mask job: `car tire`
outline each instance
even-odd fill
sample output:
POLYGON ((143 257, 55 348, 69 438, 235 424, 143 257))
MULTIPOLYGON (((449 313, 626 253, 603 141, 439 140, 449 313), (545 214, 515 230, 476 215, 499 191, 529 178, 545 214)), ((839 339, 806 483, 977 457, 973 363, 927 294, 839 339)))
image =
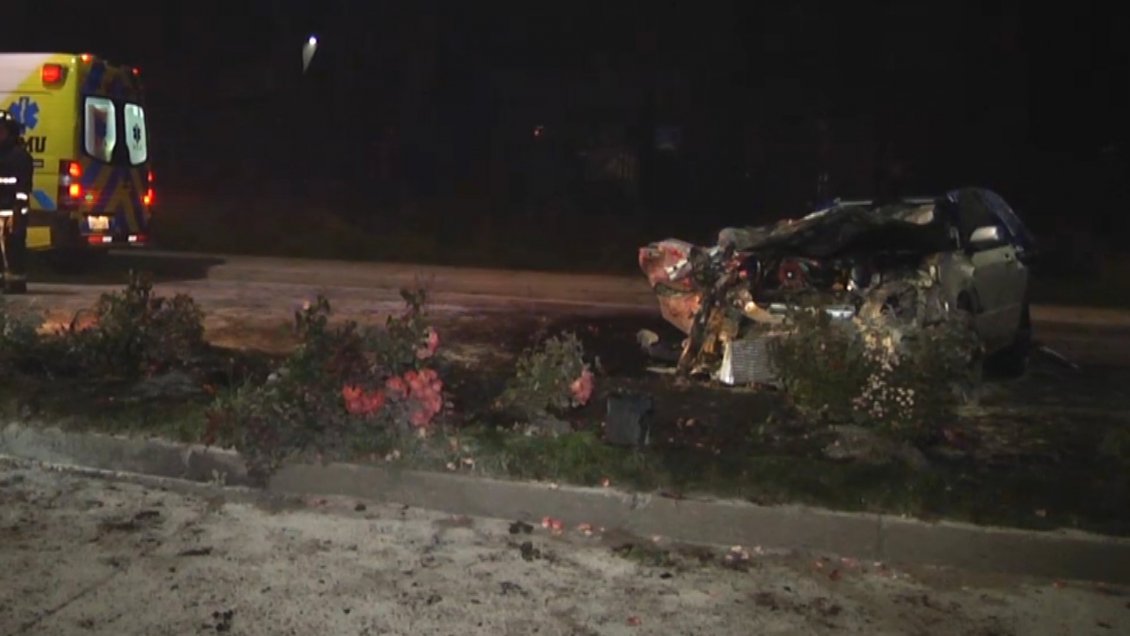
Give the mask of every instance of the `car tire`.
POLYGON ((1026 371, 1028 359, 1031 351, 1032 335, 1029 303, 1025 302, 1023 306, 1019 324, 1013 342, 1003 349, 995 353, 986 361, 988 370, 995 375, 1010 377, 1019 377, 1026 371))

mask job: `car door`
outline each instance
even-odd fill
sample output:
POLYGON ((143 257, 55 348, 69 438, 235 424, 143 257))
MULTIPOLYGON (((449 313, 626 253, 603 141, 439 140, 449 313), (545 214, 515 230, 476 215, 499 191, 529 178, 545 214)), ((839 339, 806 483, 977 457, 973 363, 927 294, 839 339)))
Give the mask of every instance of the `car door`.
POLYGON ((990 350, 1005 346, 1012 342, 1020 322, 1023 300, 1022 294, 1027 282, 1026 268, 1017 257, 1016 248, 1008 243, 973 250, 970 258, 973 268, 973 285, 976 293, 975 322, 979 333, 990 350))
POLYGON ((991 350, 1006 346, 1014 340, 1020 321, 1027 290, 1028 270, 1019 257, 1017 246, 1008 228, 979 192, 971 191, 961 197, 959 231, 973 267, 972 282, 976 297, 974 305, 975 323, 983 341, 991 350), (977 242, 973 241, 973 235, 978 228, 996 227, 996 240, 977 242))

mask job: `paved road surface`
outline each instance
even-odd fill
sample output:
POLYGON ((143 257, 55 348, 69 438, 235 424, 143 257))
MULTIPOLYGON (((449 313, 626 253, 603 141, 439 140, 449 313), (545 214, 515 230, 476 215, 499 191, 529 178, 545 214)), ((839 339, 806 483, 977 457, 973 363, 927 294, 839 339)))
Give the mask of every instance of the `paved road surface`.
MULTIPOLYGON (((399 307, 399 288, 423 285, 433 292, 434 309, 441 313, 494 312, 520 312, 564 315, 657 314, 656 302, 643 277, 503 271, 499 270, 237 256, 233 257, 160 252, 127 252, 112 255, 97 271, 78 276, 44 275, 46 282, 33 282, 31 296, 12 301, 46 313, 56 320, 69 320, 75 311, 91 306, 99 294, 120 287, 128 269, 155 273, 163 293, 185 292, 193 295, 209 314, 207 326, 211 340, 225 344, 269 347, 281 341, 274 334, 285 331, 295 308, 318 293, 325 293, 341 315, 362 318, 399 307)), ((1081 363, 1130 367, 1130 312, 1086 308, 1034 306, 1033 311, 1037 338, 1070 358, 1081 363)))
POLYGON ((794 554, 763 555, 752 545, 728 567, 724 549, 691 553, 677 549, 648 563, 617 555, 612 549, 630 542, 670 549, 665 541, 596 532, 591 537, 570 527, 558 537, 541 528, 513 535, 506 520, 458 518, 397 506, 341 500, 272 500, 256 494, 151 479, 140 483, 70 473, 0 458, 0 635, 137 634, 657 634, 1011 634, 1130 634, 1130 597, 1127 590, 1075 582, 978 576, 956 571, 895 571, 878 564, 794 554))

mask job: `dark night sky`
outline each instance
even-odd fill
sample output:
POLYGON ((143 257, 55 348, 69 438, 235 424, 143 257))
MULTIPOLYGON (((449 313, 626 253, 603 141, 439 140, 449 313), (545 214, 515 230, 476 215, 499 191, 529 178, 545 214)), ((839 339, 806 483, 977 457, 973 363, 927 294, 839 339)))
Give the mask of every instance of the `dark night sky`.
MULTIPOLYGON (((1116 189, 1126 162, 1130 22, 1112 3, 1082 2, 1043 7, 1011 0, 975 2, 699 2, 658 9, 645 2, 569 2, 535 8, 536 3, 291 1, 264 2, 155 0, 106 3, 16 2, 15 19, 0 25, 0 49, 88 51, 142 67, 165 158, 187 177, 218 146, 227 147, 219 165, 248 167, 282 130, 306 130, 288 137, 278 152, 341 159, 348 177, 371 175, 366 168, 394 130, 398 173, 419 193, 443 190, 437 182, 490 181, 498 163, 518 162, 514 142, 537 124, 618 121, 635 141, 658 124, 676 123, 685 129, 687 161, 672 174, 698 193, 726 190, 710 180, 753 178, 749 190, 776 193, 762 204, 790 204, 804 199, 816 163, 830 163, 838 192, 866 195, 884 143, 909 167, 914 188, 928 190, 977 181, 1047 215, 1081 190, 1116 189), (299 48, 307 33, 317 33, 323 43, 310 75, 299 77, 299 48), (1048 186, 1049 173, 1072 185, 1048 186), (237 149, 229 142, 234 134, 247 141, 237 149)), ((643 155, 644 174, 661 174, 643 155)))

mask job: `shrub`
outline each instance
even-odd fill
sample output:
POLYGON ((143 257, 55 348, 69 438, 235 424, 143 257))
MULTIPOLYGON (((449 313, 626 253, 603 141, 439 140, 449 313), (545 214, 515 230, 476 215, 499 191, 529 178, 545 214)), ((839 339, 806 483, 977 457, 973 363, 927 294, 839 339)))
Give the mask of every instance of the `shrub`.
POLYGON ((830 420, 843 421, 853 419, 852 401, 864 386, 873 366, 868 358, 862 339, 842 325, 837 325, 827 313, 819 312, 795 312, 787 318, 788 333, 771 341, 770 358, 782 387, 799 407, 813 414, 818 413, 830 420))
POLYGON ((30 322, 14 316, 5 309, 0 311, 0 357, 8 370, 34 375, 134 379, 189 365, 198 358, 205 348, 202 312, 190 296, 179 294, 170 299, 154 295, 151 282, 131 272, 125 291, 102 294, 88 320, 78 313, 69 326, 52 333, 40 334, 30 322))
POLYGON ((561 412, 588 404, 594 389, 594 375, 586 362, 583 345, 574 333, 564 333, 547 339, 538 346, 524 352, 517 361, 515 374, 498 402, 501 407, 526 417, 534 417, 554 412, 561 412))
POLYGON ((72 347, 83 359, 82 366, 88 371, 113 376, 135 377, 159 373, 189 364, 199 356, 204 348, 203 312, 189 295, 177 294, 170 299, 154 295, 152 284, 147 278, 131 272, 126 289, 121 292, 102 294, 95 308, 93 327, 83 330, 71 329, 67 335, 73 342, 72 347))
POLYGON ((15 372, 25 372, 30 368, 34 368, 42 348, 42 339, 32 324, 24 318, 13 313, 4 301, 0 298, 0 373, 7 374, 15 372))
POLYGON ((948 320, 925 326, 914 323, 899 323, 889 319, 870 321, 858 318, 849 324, 837 323, 823 311, 797 313, 789 319, 789 332, 771 346, 771 355, 784 389, 801 409, 832 421, 865 424, 892 436, 913 441, 923 441, 933 436, 938 426, 951 421, 961 400, 961 388, 975 378, 973 360, 977 350, 976 338, 966 324, 959 320, 948 320))
POLYGON ((429 324, 424 311, 425 294, 405 291, 401 293, 409 307, 402 315, 390 317, 384 327, 362 327, 354 322, 330 326, 330 303, 321 297, 296 312, 295 326, 301 344, 262 386, 244 386, 218 399, 209 413, 204 442, 235 446, 243 455, 252 474, 264 478, 287 457, 309 451, 336 458, 381 451, 406 434, 427 435, 444 408, 443 384, 437 371, 430 367, 439 345, 439 336, 429 324))

